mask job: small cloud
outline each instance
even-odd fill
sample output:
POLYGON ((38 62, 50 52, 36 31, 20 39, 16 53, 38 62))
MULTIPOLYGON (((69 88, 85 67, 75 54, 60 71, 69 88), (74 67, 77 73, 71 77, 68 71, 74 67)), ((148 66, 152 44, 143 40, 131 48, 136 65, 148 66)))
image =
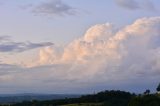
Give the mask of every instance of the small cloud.
POLYGON ((155 5, 153 4, 154 3, 149 0, 144 0, 140 1, 134 0, 115 0, 116 4, 121 7, 129 10, 143 9, 146 10, 155 11, 156 9, 155 5))
POLYGON ((46 0, 48 1, 41 2, 41 3, 37 5, 31 4, 27 6, 25 6, 25 8, 29 8, 31 11, 37 15, 37 14, 40 15, 52 16, 56 16, 71 15, 75 15, 76 13, 76 9, 63 2, 60 0, 46 0))
POLYGON ((134 0, 116 0, 116 2, 119 6, 124 8, 129 9, 131 10, 140 8, 138 3, 134 0))
POLYGON ((150 0, 146 0, 146 2, 144 2, 144 9, 151 11, 156 11, 157 10, 155 6, 150 0))
POLYGON ((0 36, 0 40, 1 42, 4 41, 8 41, 10 38, 10 36, 4 35, 5 36, 0 36))
POLYGON ((53 45, 53 43, 49 42, 36 43, 28 42, 17 42, 11 41, 10 36, 0 36, 0 42, 1 40, 0 47, 0 52, 19 52, 28 51, 26 50, 34 49, 42 47, 49 46, 53 45))

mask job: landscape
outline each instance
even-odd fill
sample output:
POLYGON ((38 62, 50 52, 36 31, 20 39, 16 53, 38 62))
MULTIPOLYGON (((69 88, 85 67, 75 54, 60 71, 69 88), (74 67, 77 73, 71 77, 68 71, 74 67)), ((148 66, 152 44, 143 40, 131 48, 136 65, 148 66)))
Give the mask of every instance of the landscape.
POLYGON ((0 106, 160 106, 160 0, 0 0, 0 106))
POLYGON ((78 95, 38 95, 28 94, 28 96, 26 95, 18 95, 13 97, 16 99, 10 98, 8 98, 12 96, 2 97, 0 97, 1 104, 0 106, 160 106, 160 84, 156 87, 157 92, 152 94, 148 88, 143 94, 137 94, 123 91, 117 90, 108 90, 99 92, 94 94, 78 95), (3 98, 7 99, 5 100, 10 100, 3 103, 2 102, 1 100, 4 100, 3 98), (26 98, 30 95, 30 99, 26 98), (18 100, 20 101, 16 101, 14 100, 18 100))

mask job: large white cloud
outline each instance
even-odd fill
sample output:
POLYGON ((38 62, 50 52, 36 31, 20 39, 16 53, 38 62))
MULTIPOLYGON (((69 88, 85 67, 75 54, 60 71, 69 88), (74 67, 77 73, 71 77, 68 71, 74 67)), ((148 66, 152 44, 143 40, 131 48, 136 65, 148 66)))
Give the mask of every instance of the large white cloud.
POLYGON ((6 91, 10 91, 17 92, 8 87, 14 86, 15 90, 19 89, 23 91, 33 91, 38 88, 37 92, 47 92, 51 91, 60 92, 76 92, 84 90, 84 92, 93 88, 93 90, 112 88, 134 90, 138 87, 139 91, 149 86, 150 87, 159 82, 160 76, 160 60, 159 62, 160 56, 160 17, 154 17, 150 18, 144 18, 136 20, 134 23, 123 28, 115 29, 112 24, 108 24, 96 25, 90 28, 83 37, 80 38, 73 41, 66 46, 61 48, 57 47, 47 47, 40 50, 39 59, 36 66, 29 68, 4 65, 1 65, 0 69, 5 71, 1 71, 0 78, 1 87, 5 88, 0 91, 1 92, 6 91), (9 67, 15 67, 12 69, 9 67))

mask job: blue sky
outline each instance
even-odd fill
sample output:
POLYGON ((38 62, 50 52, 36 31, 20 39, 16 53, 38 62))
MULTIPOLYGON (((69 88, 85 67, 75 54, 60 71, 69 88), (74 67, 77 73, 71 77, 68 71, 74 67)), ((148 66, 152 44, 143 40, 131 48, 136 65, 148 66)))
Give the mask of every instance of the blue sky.
POLYGON ((0 0, 0 56, 0 89, 0 93, 24 93, 28 92, 43 93, 86 93, 106 89, 118 89, 127 90, 135 92, 141 92, 149 87, 153 91, 154 91, 160 77, 159 67, 160 63, 159 61, 160 55, 159 56, 160 48, 159 42, 160 18, 159 20, 160 13, 160 0, 99 0, 33 0, 0 0))
POLYGON ((155 16, 159 15, 158 7, 159 1, 157 0, 152 0, 157 10, 153 10, 141 9, 131 10, 121 7, 116 4, 116 0, 110 1, 102 0, 98 2, 97 1, 97 0, 78 1, 68 0, 63 0, 66 4, 71 6, 76 9, 77 13, 73 16, 71 15, 57 16, 44 16, 32 13, 29 9, 21 9, 24 7, 28 5, 33 4, 37 5, 41 3, 42 0, 37 0, 33 2, 32 0, 24 1, 19 0, 15 1, 11 1, 11 0, 4 1, 2 0, 1 11, 1 21, 0 19, 1 24, 0 27, 1 31, 1 35, 9 35, 14 37, 14 39, 21 40, 43 41, 46 40, 46 41, 50 40, 57 43, 67 43, 77 37, 82 36, 89 27, 96 24, 104 23, 109 22, 119 26, 122 26, 132 22, 137 19, 142 17, 155 16))

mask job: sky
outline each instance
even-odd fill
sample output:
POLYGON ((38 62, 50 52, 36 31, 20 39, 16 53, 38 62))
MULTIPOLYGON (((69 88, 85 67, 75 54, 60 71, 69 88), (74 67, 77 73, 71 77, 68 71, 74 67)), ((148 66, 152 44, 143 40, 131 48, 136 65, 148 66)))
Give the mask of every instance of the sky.
POLYGON ((79 0, 4 0, 0 0, 0 94, 32 93, 46 93, 50 94, 59 93, 63 94, 66 93, 70 94, 91 93, 103 90, 107 90, 116 89, 139 93, 149 89, 153 92, 155 92, 156 87, 160 81, 160 6, 160 0, 79 0))

